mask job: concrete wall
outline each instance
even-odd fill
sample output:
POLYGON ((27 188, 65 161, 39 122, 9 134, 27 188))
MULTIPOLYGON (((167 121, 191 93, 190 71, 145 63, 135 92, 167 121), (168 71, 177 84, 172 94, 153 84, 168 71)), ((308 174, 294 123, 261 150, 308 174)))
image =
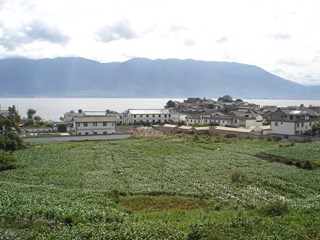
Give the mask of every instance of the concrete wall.
POLYGON ((292 135, 295 135, 295 122, 285 122, 275 121, 271 121, 271 133, 274 134, 292 135))
POLYGON ((75 135, 95 135, 110 134, 114 134, 115 132, 115 123, 108 122, 107 121, 105 126, 102 126, 105 124, 102 122, 93 123, 91 122, 87 123, 87 126, 84 125, 84 123, 76 123, 74 127, 75 131, 75 135))

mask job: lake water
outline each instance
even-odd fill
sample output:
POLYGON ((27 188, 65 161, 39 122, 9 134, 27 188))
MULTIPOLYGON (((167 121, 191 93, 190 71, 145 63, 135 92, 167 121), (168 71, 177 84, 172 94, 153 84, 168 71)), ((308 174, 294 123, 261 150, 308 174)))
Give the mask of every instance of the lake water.
MULTIPOLYGON (((169 99, 173 100, 182 101, 185 99, 179 98, 0 98, 0 109, 7 109, 14 104, 22 117, 26 117, 26 113, 29 108, 33 108, 37 111, 36 115, 38 115, 44 119, 50 119, 56 121, 67 112, 71 110, 78 111, 78 109, 82 109, 84 111, 104 111, 108 109, 113 111, 122 112, 130 108, 142 109, 163 108, 169 99)), ((311 105, 316 106, 320 106, 320 100, 290 100, 268 99, 244 99, 245 101, 257 104, 261 106, 270 105, 281 107, 292 106, 297 106, 301 104, 307 106, 311 105)))

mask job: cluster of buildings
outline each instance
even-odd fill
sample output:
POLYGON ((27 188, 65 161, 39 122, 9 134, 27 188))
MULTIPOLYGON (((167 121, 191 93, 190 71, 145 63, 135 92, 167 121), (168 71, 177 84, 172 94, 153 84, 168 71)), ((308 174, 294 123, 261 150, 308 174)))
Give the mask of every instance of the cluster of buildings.
POLYGON ((189 98, 183 102, 175 102, 174 107, 161 109, 129 109, 121 113, 96 112, 84 111, 77 112, 71 111, 64 114, 64 123, 58 123, 57 127, 74 135, 89 135, 112 134, 116 133, 116 125, 161 125, 160 129, 164 131, 171 131, 175 130, 180 131, 205 130, 209 130, 214 133, 223 133, 261 135, 273 134, 274 135, 302 135, 312 130, 312 126, 316 124, 320 124, 320 107, 304 106, 281 108, 274 106, 261 106, 254 104, 240 101, 236 102, 228 102, 216 101, 209 99, 189 98))
MULTIPOLYGON (((275 106, 265 106, 261 107, 258 105, 241 101, 234 101, 230 102, 216 101, 209 99, 189 98, 181 102, 174 102, 174 106, 161 109, 129 109, 121 113, 115 113, 108 111, 71 111, 64 114, 64 120, 55 124, 55 131, 62 132, 67 132, 73 135, 107 135, 116 133, 116 125, 151 125, 156 126, 164 131, 208 131, 212 133, 260 135, 278 135, 283 136, 304 135, 313 130, 313 126, 320 126, 320 107, 311 106, 307 107, 303 106, 293 107, 279 108, 275 106)), ((9 111, 5 110, 0 110, 0 120, 8 117, 9 111)), ((4 133, 5 129, 0 124, 0 134, 4 133)))

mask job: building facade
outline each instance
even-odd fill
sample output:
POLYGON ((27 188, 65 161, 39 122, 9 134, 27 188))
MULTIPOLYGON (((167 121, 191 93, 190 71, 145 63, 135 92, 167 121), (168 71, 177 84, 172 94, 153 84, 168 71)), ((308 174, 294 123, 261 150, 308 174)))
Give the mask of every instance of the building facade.
POLYGON ((117 117, 117 122, 120 124, 137 124, 144 123, 155 124, 160 123, 175 122, 179 122, 179 114, 172 113, 167 109, 128 109, 117 117))
POLYGON ((75 116, 77 117, 73 117, 73 134, 78 135, 100 135, 113 134, 117 131, 115 129, 116 121, 116 117, 114 116, 75 116))
POLYGON ((308 131, 312 129, 313 124, 319 121, 318 116, 310 111, 302 110, 279 109, 272 113, 270 117, 271 125, 271 134, 292 135, 301 135, 308 131))

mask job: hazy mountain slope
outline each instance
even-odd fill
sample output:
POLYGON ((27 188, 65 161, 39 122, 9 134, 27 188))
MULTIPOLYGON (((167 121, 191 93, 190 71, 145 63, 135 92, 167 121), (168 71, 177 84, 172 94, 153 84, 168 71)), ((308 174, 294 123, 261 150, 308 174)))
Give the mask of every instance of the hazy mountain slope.
POLYGON ((0 60, 0 96, 16 96, 21 97, 25 96, 82 97, 184 97, 192 96, 207 97, 216 97, 227 94, 237 97, 248 98, 320 98, 320 93, 308 87, 283 79, 255 66, 236 63, 170 59, 164 60, 153 60, 137 58, 121 63, 102 63, 81 58, 57 58, 36 60, 22 59, 10 59, 0 60))

